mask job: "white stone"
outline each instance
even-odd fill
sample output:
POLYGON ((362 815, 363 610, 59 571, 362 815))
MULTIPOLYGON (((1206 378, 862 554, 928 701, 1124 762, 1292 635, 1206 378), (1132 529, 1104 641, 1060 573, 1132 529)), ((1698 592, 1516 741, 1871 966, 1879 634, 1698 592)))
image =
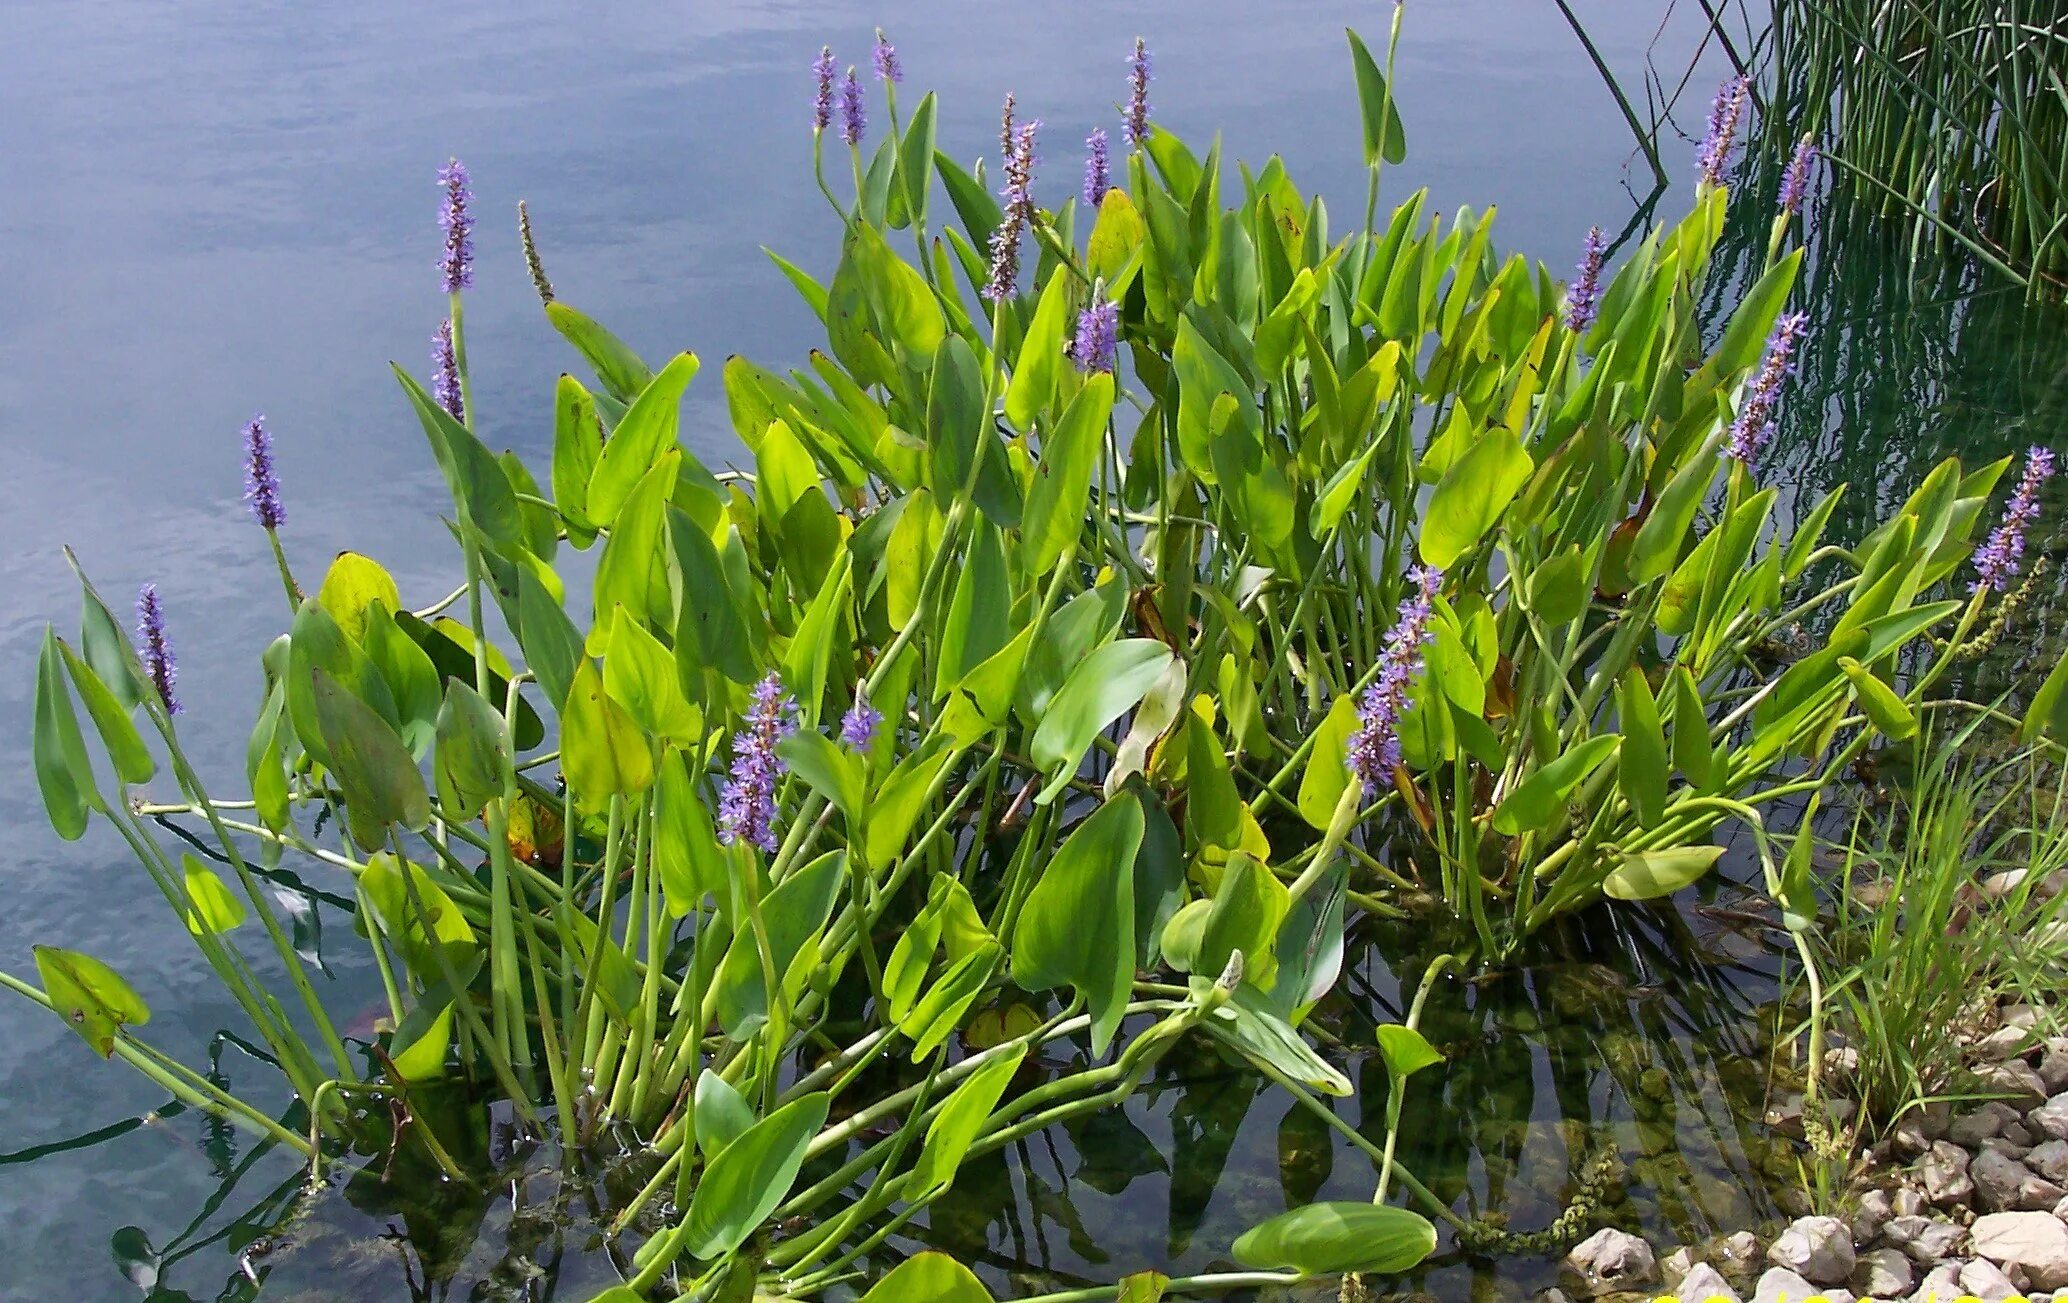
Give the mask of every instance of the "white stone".
POLYGON ((1669 1289, 1677 1286, 1689 1273, 1695 1263, 1692 1251, 1685 1246, 1676 1250, 1658 1263, 1660 1273, 1664 1283, 1669 1289))
POLYGON ((1856 1245, 1864 1245, 1873 1241, 1880 1233, 1882 1229, 1895 1215, 1892 1198, 1888 1190, 1872 1189, 1860 1195, 1852 1220, 1852 1227, 1856 1245))
POLYGON ((2068 1287, 2068 1226, 2047 1211, 1997 1212, 1978 1218, 1971 1230, 1975 1252, 1997 1264, 2022 1266, 2034 1286, 2049 1290, 2068 1287))
POLYGON ((1932 1204, 1942 1207, 1965 1203, 1973 1196, 1974 1186, 1969 1177, 1969 1156, 1965 1150, 1947 1141, 1933 1141, 1930 1148, 1921 1160, 1917 1169, 1926 1197, 1932 1204))
POLYGON ((1762 1274, 1757 1283, 1752 1303, 1803 1303, 1806 1299, 1825 1292, 1797 1273, 1784 1267, 1775 1266, 1762 1274))
POLYGON ((1909 1296, 1915 1277, 1911 1263, 1903 1253, 1893 1248, 1880 1248, 1860 1254, 1847 1286, 1863 1297, 1884 1300, 1909 1296))
POLYGON ((1953 1256, 1967 1236, 1962 1226, 1946 1220, 1916 1216, 1896 1217, 1885 1229, 1884 1236, 1891 1245, 1900 1249, 1921 1266, 1931 1267, 1953 1256))
POLYGON ((1642 1238, 1614 1228, 1603 1228, 1583 1241, 1568 1254, 1566 1261, 1598 1292, 1627 1291, 1656 1280, 1657 1265, 1650 1245, 1642 1238))
POLYGON ((1976 1189, 1978 1203, 1983 1210, 1990 1212, 2051 1209, 2068 1191, 2034 1173, 2023 1164, 1991 1147, 1976 1155, 1970 1164, 1969 1175, 1976 1189))
POLYGON ((1962 1267, 1959 1277, 1959 1287, 1965 1294, 1972 1295, 1986 1303, 2003 1303, 2019 1293, 2018 1287, 2008 1276, 1988 1261, 1977 1259, 1962 1267))
POLYGON ((1796 1219, 1768 1249, 1768 1260, 1777 1266, 1786 1268, 1819 1285, 1839 1285, 1852 1273, 1856 1260, 1850 1228, 1837 1217, 1812 1216, 1796 1219))
POLYGON ((1706 1263, 1695 1263, 1689 1270, 1678 1286, 1675 1297, 1682 1303, 1709 1303, 1713 1300, 1722 1300, 1726 1303, 1742 1303, 1741 1297, 1715 1268, 1706 1263))
POLYGON ((2052 1096, 2028 1114, 2026 1120, 2029 1125, 2055 1140, 2068 1140, 2068 1090, 2052 1096))
POLYGON ((2048 1098, 2043 1081, 2031 1067, 2013 1059, 2009 1062, 1986 1064, 1977 1069, 1976 1076, 1984 1090, 1991 1094, 2006 1096, 2013 1107, 2029 1108, 2040 1103, 2048 1098))
POLYGON ((1953 1303, 1960 1293, 1959 1275, 1960 1263, 1946 1263, 1933 1267, 1910 1295, 1911 1303, 1953 1303))
POLYGON ((2068 1089, 2068 1049, 2049 1046, 2037 1067, 2037 1072, 2047 1090, 2052 1094, 2068 1089))

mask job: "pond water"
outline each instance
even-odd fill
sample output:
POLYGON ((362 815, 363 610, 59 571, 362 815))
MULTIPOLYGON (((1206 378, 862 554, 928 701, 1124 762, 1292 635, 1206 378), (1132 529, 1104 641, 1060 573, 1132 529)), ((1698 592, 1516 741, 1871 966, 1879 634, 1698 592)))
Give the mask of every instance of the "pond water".
MULTIPOLYGON (((684 347, 772 362, 800 358, 816 329, 759 249, 828 271, 837 229, 810 186, 805 66, 823 41, 859 62, 875 21, 891 26, 912 81, 942 92, 944 149, 966 159, 993 148, 995 104, 1008 88, 1049 124, 1042 190, 1075 188, 1076 141, 1113 118, 1128 40, 1142 33, 1156 55, 1157 116, 1191 140, 1222 130, 1231 157, 1283 151, 1295 177, 1351 213, 1363 186, 1344 23, 1381 40, 1389 7, 1342 3, 1023 7, 766 3, 443 6, 20 0, 0 55, 0 218, 12 302, 0 325, 0 431, 9 509, 0 515, 0 773, 0 824, 9 830, 0 967, 26 973, 35 942, 112 959, 154 1006, 153 1042, 252 1093, 273 1079, 222 1032, 240 1020, 173 918, 138 901, 139 871, 101 829, 72 846, 51 835, 28 778, 28 670, 44 619, 70 620, 77 600, 57 546, 69 542, 107 593, 158 582, 180 650, 192 750, 234 776, 252 713, 257 653, 281 626, 269 556, 241 510, 238 426, 262 409, 276 433, 290 503, 285 544, 304 569, 347 546, 376 552, 414 597, 450 586, 442 486, 383 364, 420 365, 443 304, 435 289, 434 169, 454 152, 470 162, 482 218, 482 264, 468 319, 477 408, 487 440, 539 458, 550 441, 549 386, 569 356, 536 311, 511 229, 523 196, 559 292, 652 356, 684 347)), ((1537 1228, 1569 1193, 1573 1154, 1599 1142, 1557 1126, 1560 1116, 1593 1119, 1627 1164, 1619 1217, 1692 1237, 1772 1214, 1758 1129, 1756 1007, 1772 990, 1771 964, 1699 908, 1586 929, 1531 968, 1440 994, 1431 1033, 1458 1054, 1439 1084, 1417 1080, 1406 1163, 1461 1205, 1537 1228)), ((236 1296, 239 1254, 294 1202, 294 1165, 167 1103, 126 1069, 97 1062, 47 1014, 0 1000, 0 1297, 129 1300, 155 1280, 166 1298, 236 1296)), ((1141 1268, 1204 1270, 1244 1226, 1298 1198, 1369 1195, 1370 1165, 1303 1116, 1207 1061, 1183 1061, 1115 1116, 1000 1156, 915 1237, 985 1264, 994 1283, 1100 1281, 1141 1268)), ((1816 332, 1772 474, 1798 502, 1847 479, 1861 520, 1946 452, 1991 457, 2068 429, 2068 326, 1958 267, 1915 278, 1874 228, 1827 223, 1803 295, 1816 332)), ((1565 266, 1588 225, 1640 230, 1685 208, 1692 144, 1668 125, 1662 195, 1586 51, 1555 9, 1532 0, 1452 0, 1410 11, 1397 85, 1411 152, 1387 178, 1390 199, 1426 183, 1437 206, 1500 204, 1500 242, 1565 266)), ((583 1220, 583 1191, 553 1203, 539 1159, 502 1154, 513 1179, 478 1209, 406 1207, 367 1185, 313 1201, 265 1264, 268 1297, 586 1298, 610 1273, 583 1220)), ((1694 132, 1725 65, 1681 7, 1650 0, 1592 0, 1579 16, 1639 107, 1687 82, 1674 119, 1694 132)), ((1325 1026, 1356 1047, 1396 1000, 1399 939, 1370 935, 1325 1026)), ((1551 1258, 1473 1264, 1445 1255, 1417 1284, 1444 1297, 1492 1297, 1549 1281, 1551 1258)), ((693 389, 684 431, 714 465, 737 459, 716 383, 693 389)), ((2060 654, 2058 588, 1992 676, 2060 654)), ((1384 1092, 1377 1060, 1351 1052, 1343 1061, 1367 1090, 1343 1115, 1376 1133, 1384 1092)), ((334 1006, 374 1005, 370 971, 335 960, 334 1006)), ((1766 218, 1742 203, 1732 246, 1754 259, 1766 218)))

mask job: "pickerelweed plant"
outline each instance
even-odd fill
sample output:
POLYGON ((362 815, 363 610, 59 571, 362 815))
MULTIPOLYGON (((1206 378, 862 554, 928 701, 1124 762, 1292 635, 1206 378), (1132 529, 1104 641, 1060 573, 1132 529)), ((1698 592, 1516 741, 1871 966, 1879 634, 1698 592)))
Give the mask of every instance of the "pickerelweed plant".
MULTIPOLYGON (((845 229, 830 282, 774 259, 827 330, 828 348, 788 372, 728 358, 722 384, 753 473, 714 473, 679 439, 679 403, 701 364, 684 352, 657 368, 551 292, 524 215, 525 259, 549 319, 595 374, 558 380, 551 465, 538 475, 476 436, 461 301, 475 274, 466 170, 444 169, 444 289, 432 386, 395 371, 451 490, 461 586, 419 607, 371 557, 343 553, 306 598, 278 548, 282 494, 262 426, 250 435, 254 495, 295 615, 268 651, 244 798, 213 797, 185 756, 168 697, 89 583, 77 644, 46 636, 35 697, 37 776, 57 831, 78 838, 98 814, 126 840, 294 1086, 308 1129, 290 1128, 141 1041, 146 1004, 99 960, 41 948, 42 988, 3 979, 182 1098, 308 1154, 418 1144, 456 1181, 468 1177, 408 1101, 433 1078, 465 1077, 579 1147, 608 1128, 656 1151, 661 1171, 617 1220, 663 1214, 636 1254, 630 1297, 815 1295, 948 1189, 961 1163, 1063 1119, 1118 1103, 1181 1038, 1206 1038, 1374 1157, 1378 1200, 1295 1208, 1232 1246, 1246 1270, 1168 1282, 1181 1291, 1414 1267, 1449 1221, 1467 1248, 1493 1244, 1317 1098, 1352 1088, 1297 1029, 1337 976, 1347 914, 1397 914, 1430 887, 1476 940, 1428 974, 1500 960, 1553 918, 1677 891, 1713 868, 1722 823, 1749 826, 1794 928, 1814 917, 1806 865, 1770 860, 1760 811, 1813 792, 1875 738, 1913 730, 1936 676, 1992 600, 1958 581, 2002 467, 1940 466, 1883 526, 1851 548, 1820 542, 1835 495, 1783 534, 1758 462, 1801 332, 1784 310, 1801 255, 1781 248, 1710 346, 1694 311, 1728 197, 1705 181, 1686 220, 1630 249, 1607 284, 1597 236, 1577 295, 1532 263, 1492 252, 1492 213, 1433 214, 1419 193, 1377 223, 1381 171, 1405 152, 1384 72, 1352 35, 1370 181, 1363 221, 1341 239, 1276 158, 1233 176, 1150 121, 1142 46, 1093 212, 1038 175, 1038 123, 1006 105, 1002 205, 985 176, 935 150, 936 98, 899 115, 896 53, 874 52, 891 130, 869 151, 862 82, 820 55, 812 115, 819 178, 845 229), (365 1043, 340 1035, 263 877, 289 856, 346 880, 388 1000, 386 1027, 365 1043), (235 933, 251 917, 293 986, 284 1003, 260 983, 235 933), (849 149, 853 197, 835 199, 823 157, 832 133, 849 149), (586 593, 555 568, 561 547, 599 550, 586 593), (160 840, 167 824, 213 848, 232 880, 160 840), (1039 1052, 1073 1054, 1077 1071, 1029 1084, 1019 1070, 1039 1052), (137 718, 159 737, 178 797, 144 796, 159 767, 137 718), (103 746, 98 774, 74 702, 103 746)), ((1397 1128, 1407 1076, 1440 1061, 1409 1022, 1381 1032, 1397 1128)), ((964 1288, 962 1267, 921 1256, 899 1288, 964 1288)))

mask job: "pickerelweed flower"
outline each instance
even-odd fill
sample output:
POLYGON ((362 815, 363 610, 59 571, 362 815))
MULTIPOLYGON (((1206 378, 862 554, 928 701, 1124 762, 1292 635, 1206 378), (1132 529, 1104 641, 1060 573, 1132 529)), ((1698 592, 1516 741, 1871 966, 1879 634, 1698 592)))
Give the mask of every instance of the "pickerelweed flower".
POLYGON ((266 530, 278 530, 285 522, 284 506, 273 455, 272 437, 265 427, 263 414, 255 414, 244 430, 246 465, 246 489, 244 497, 255 520, 266 530))
POLYGON ((1740 76, 1723 84, 1718 90, 1708 119, 1706 132, 1697 154, 1698 177, 1706 186, 1721 185, 1733 151, 1744 106, 1750 91, 1749 78, 1740 76))
POLYGON ((2056 471, 2055 452, 2035 445, 2028 452, 2023 475, 1999 525, 1974 556, 1978 577, 1971 586, 1971 592, 2004 591, 2009 588, 2011 578, 2019 572, 2024 551, 2026 530, 2039 513, 2038 495, 2041 487, 2056 471))
POLYGON ((902 83, 902 71, 895 48, 887 39, 882 30, 878 27, 872 53, 875 73, 879 80, 894 84, 902 83))
POLYGON ((1799 216, 1807 193, 1811 173, 1817 154, 1812 135, 1805 134, 1798 143, 1785 173, 1779 195, 1779 206, 1790 217, 1799 216))
POLYGON ((1596 319, 1601 291, 1600 280, 1606 249, 1605 239, 1600 227, 1594 226, 1588 232, 1583 247, 1583 256, 1576 269, 1574 280, 1568 290, 1566 301, 1567 324, 1574 333, 1583 333, 1591 327, 1596 319))
POLYGON ((1423 667, 1423 649, 1434 638, 1430 625, 1433 599, 1443 579, 1440 569, 1419 566, 1407 571, 1410 591, 1402 601, 1380 657, 1378 671, 1358 702, 1358 723, 1346 746, 1347 765, 1369 793, 1390 785, 1393 771, 1402 760, 1398 726, 1407 709, 1409 688, 1423 667))
POLYGON ((733 760, 720 797, 720 839, 726 846, 744 842, 771 853, 778 849, 775 823, 777 783, 788 767, 777 754, 777 745, 796 728, 796 703, 785 690, 779 674, 772 672, 755 686, 743 729, 732 736, 733 760))
POLYGON ((856 701, 842 716, 839 733, 841 742, 855 751, 865 751, 873 742, 877 730, 883 720, 883 714, 869 703, 865 697, 857 697, 856 701))
POLYGON ((1725 455, 1749 466, 1770 442, 1777 429, 1776 413, 1781 387, 1795 368, 1793 355, 1807 324, 1806 313, 1784 313, 1778 320, 1768 343, 1764 362, 1731 428, 1725 455))
POLYGON ((460 160, 453 158, 439 171, 438 179, 445 192, 439 219, 440 225, 445 234, 445 251, 441 264, 443 289, 449 295, 473 286, 473 250, 471 237, 474 221, 468 209, 472 199, 468 172, 460 160))
POLYGON ((1088 373, 1112 371, 1116 355, 1120 304, 1104 299, 1096 290, 1094 300, 1083 309, 1078 320, 1075 336, 1067 347, 1067 352, 1080 370, 1088 373))
POLYGON ((862 87, 854 69, 850 66, 845 75, 841 89, 841 121, 840 132, 843 142, 850 146, 859 146, 864 136, 867 122, 862 87))
POLYGON ((813 105, 813 128, 815 135, 822 133, 830 126, 832 116, 834 83, 837 71, 833 53, 829 46, 822 46, 820 53, 813 61, 812 68, 815 80, 815 95, 813 105))
POLYGON ((1124 124, 1131 148, 1140 149, 1148 138, 1148 121, 1150 110, 1148 99, 1148 84, 1151 78, 1150 59, 1143 39, 1138 37, 1128 58, 1130 93, 1124 116, 1124 124))
POLYGON ((1102 128, 1095 128, 1086 139, 1088 152, 1085 170, 1083 196, 1088 207, 1097 209, 1110 187, 1110 166, 1107 132, 1102 128))
POLYGON ((520 200, 518 206, 520 242, 529 275, 542 305, 551 305, 555 299, 554 290, 544 271, 533 233, 526 201, 520 200))
POLYGON ((434 333, 432 355, 433 396, 438 405, 457 421, 464 424, 466 420, 463 393, 460 382, 451 321, 447 319, 441 322, 434 333))
POLYGON ((155 585, 147 583, 140 589, 137 601, 139 651, 148 677, 169 714, 180 714, 182 709, 176 695, 177 668, 173 651, 166 629, 163 609, 155 585))
MULTIPOLYGON (((1012 143, 1004 161, 1005 184, 1001 192, 1005 201, 1002 219, 992 234, 990 275, 983 292, 985 297, 994 301, 1006 299, 1016 292, 1022 237, 1035 212, 1031 194, 1032 171, 1035 159, 1035 138, 1041 123, 1036 119, 1011 125, 1012 143)), ((1013 105, 1009 95, 1005 109, 1009 120, 1013 105)))

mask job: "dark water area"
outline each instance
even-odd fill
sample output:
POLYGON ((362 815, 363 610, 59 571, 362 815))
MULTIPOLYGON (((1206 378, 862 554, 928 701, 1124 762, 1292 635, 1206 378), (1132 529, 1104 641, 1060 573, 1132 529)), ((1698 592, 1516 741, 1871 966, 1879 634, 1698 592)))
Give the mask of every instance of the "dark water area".
MULTIPOLYGON (((1391 7, 1344 3, 1020 7, 766 3, 446 6, 16 1, 0 51, 0 237, 10 293, 0 317, 0 468, 0 825, 12 835, 0 872, 0 969, 28 974, 32 943, 62 945, 110 959, 152 1004, 151 1041, 260 1101, 284 1106, 273 1071, 238 1048, 239 1012, 105 828, 69 846, 50 833, 28 774, 29 665, 45 619, 70 623, 79 603, 58 548, 68 542, 107 594, 158 583, 180 653, 189 745, 211 780, 237 785, 263 648, 285 622, 264 540, 241 511, 238 427, 260 409, 277 435, 290 515, 283 541, 305 574, 348 546, 375 554, 419 601, 454 583, 442 484, 384 364, 421 368, 438 318, 434 171, 452 153, 469 161, 482 217, 479 287, 468 299, 469 352, 483 437, 537 462, 551 443, 550 384, 571 357, 539 316, 514 240, 514 202, 526 197, 559 292, 652 357, 692 347, 708 364, 685 409, 684 436, 714 467, 740 460, 712 365, 730 353, 788 365, 818 330, 760 249, 829 271, 838 227, 811 184, 806 65, 823 41, 858 63, 878 21, 898 40, 911 83, 941 92, 943 149, 966 160, 995 149, 995 106, 1008 88, 1047 124, 1041 199, 1075 189, 1078 140, 1114 119, 1127 43, 1139 32, 1155 51, 1157 119, 1254 162, 1276 149, 1347 225, 1363 194, 1355 97, 1340 27, 1381 40, 1391 7)), ((303 1204, 295 1164, 168 1102, 128 1069, 99 1062, 45 1012, 0 998, 0 1299, 117 1300, 246 1297, 245 1251, 269 1298, 584 1299, 614 1277, 583 1191, 555 1192, 550 1161, 482 1149, 514 1177, 478 1208, 419 1207, 366 1179, 303 1204)), ((1529 968, 1440 988, 1427 1017, 1453 1061, 1413 1083, 1402 1161, 1461 1207, 1534 1230, 1568 1197, 1581 1150, 1612 1142, 1626 1169, 1615 1217, 1690 1239, 1773 1215, 1765 1139, 1753 1122, 1765 1065, 1755 1012, 1774 991, 1774 962, 1700 901, 1573 930, 1529 968)), ((1683 213, 1706 92, 1728 70, 1687 8, 1646 0, 1589 0, 1573 10, 1639 107, 1687 82, 1660 144, 1671 186, 1658 193, 1614 101, 1557 9, 1531 0, 1453 0, 1410 9, 1396 80, 1410 158, 1388 174, 1383 207, 1427 184, 1435 207, 1500 205, 1499 244, 1566 267, 1589 224, 1634 234, 1683 213)), ((1120 1113, 999 1155, 894 1247, 947 1247, 1017 1292, 1223 1264, 1235 1233, 1300 1198, 1369 1198, 1372 1164, 1282 1098, 1208 1061, 1175 1061, 1120 1113)), ((2068 431, 2068 323, 1958 265, 1916 275, 1881 231, 1812 207, 1819 234, 1798 300, 1814 326, 1769 476, 1801 510, 1841 480, 1854 488, 1832 532, 1852 537, 1944 454, 1985 460, 2068 431)), ((1360 1094, 1336 1107, 1370 1136, 1381 1133, 1384 1087, 1369 1028, 1396 1014, 1423 940, 1366 934, 1322 1023, 1360 1094)), ((1508 1296, 1551 1280, 1551 1257, 1468 1261, 1445 1251, 1414 1285, 1445 1298, 1508 1296)), ((1978 683, 1997 687, 2059 655, 2068 606, 2052 584, 1978 683)), ((1745 177, 1718 300, 1760 255, 1772 178, 1745 177)), ((328 948, 333 1008, 377 1008, 378 981, 352 945, 328 948)))

